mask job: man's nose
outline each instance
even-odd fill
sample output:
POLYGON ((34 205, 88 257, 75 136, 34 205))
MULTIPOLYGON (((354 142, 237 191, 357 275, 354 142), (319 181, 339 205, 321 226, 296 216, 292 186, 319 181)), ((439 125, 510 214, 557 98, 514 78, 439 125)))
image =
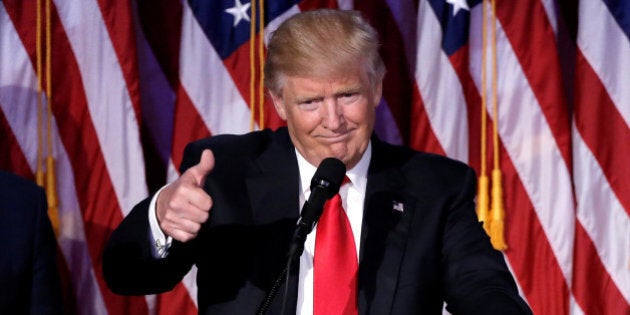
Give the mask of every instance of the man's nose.
POLYGON ((343 122, 343 110, 337 100, 333 98, 334 99, 328 99, 324 101, 324 105, 322 108, 322 124, 328 129, 332 130, 336 130, 340 127, 343 122))

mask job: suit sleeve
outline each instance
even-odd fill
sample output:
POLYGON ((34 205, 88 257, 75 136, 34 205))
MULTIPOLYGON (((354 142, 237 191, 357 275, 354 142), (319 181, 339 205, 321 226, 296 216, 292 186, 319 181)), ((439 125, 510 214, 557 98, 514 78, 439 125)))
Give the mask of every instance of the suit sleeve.
POLYGON ((488 238, 476 217, 474 198, 476 190, 476 178, 472 170, 468 169, 460 192, 453 200, 452 206, 447 216, 442 248, 445 270, 443 276, 447 306, 447 310, 453 314, 531 314, 530 309, 519 295, 514 281, 501 253, 493 249, 488 238))
MULTIPOLYGON (((180 281, 190 269, 195 261, 194 252, 195 240, 185 243, 174 240, 169 250, 167 258, 155 258, 152 252, 151 233, 148 213, 152 195, 134 207, 112 234, 105 249, 103 257, 103 272, 104 278, 110 289, 117 294, 134 295, 154 294, 169 291, 180 281)), ((198 162, 204 147, 191 143, 185 148, 183 160, 180 169, 181 173, 198 162)))
POLYGON ((148 212, 151 196, 134 207, 112 234, 105 249, 103 257, 103 272, 104 278, 110 289, 117 294, 136 295, 155 294, 171 290, 184 276, 190 269, 195 259, 190 255, 192 243, 183 244, 174 241, 167 258, 159 259, 154 258, 151 252, 150 229, 148 219, 148 212))

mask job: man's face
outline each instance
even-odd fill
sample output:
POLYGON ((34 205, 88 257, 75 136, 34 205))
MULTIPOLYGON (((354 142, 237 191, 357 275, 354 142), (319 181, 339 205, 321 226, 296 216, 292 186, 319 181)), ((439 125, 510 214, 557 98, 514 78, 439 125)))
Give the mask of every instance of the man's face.
POLYGON ((366 149, 373 129, 375 118, 375 109, 381 98, 381 83, 371 86, 364 71, 360 68, 356 71, 351 71, 342 77, 318 78, 313 78, 290 76, 285 76, 282 94, 278 95, 271 93, 277 112, 282 119, 286 120, 291 139, 296 148, 305 159, 313 165, 318 166, 322 160, 328 157, 334 157, 342 160, 348 169, 354 167, 361 158, 366 149))

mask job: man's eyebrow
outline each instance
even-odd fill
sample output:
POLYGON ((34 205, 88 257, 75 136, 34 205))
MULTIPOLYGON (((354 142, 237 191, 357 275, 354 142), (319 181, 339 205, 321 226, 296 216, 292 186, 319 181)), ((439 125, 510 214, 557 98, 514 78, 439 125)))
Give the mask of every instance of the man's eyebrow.
POLYGON ((358 85, 356 86, 352 86, 344 87, 335 92, 336 97, 337 96, 345 94, 350 94, 359 92, 361 89, 362 88, 358 85))
POLYGON ((312 94, 314 95, 299 96, 294 99, 295 103, 301 103, 305 102, 310 101, 320 100, 324 98, 323 96, 312 94))

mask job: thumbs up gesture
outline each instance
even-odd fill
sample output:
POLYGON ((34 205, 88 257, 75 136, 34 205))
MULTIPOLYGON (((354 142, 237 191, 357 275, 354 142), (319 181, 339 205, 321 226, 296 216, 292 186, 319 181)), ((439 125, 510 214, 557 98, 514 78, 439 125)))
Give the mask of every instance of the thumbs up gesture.
POLYGON ((166 187, 161 191, 158 197, 156 209, 156 214, 160 227, 165 234, 179 241, 184 242, 190 241, 196 237, 202 224, 208 219, 210 209, 212 206, 212 199, 203 189, 205 178, 214 167, 214 156, 211 150, 205 149, 202 154, 199 163, 185 171, 177 180, 166 187))

